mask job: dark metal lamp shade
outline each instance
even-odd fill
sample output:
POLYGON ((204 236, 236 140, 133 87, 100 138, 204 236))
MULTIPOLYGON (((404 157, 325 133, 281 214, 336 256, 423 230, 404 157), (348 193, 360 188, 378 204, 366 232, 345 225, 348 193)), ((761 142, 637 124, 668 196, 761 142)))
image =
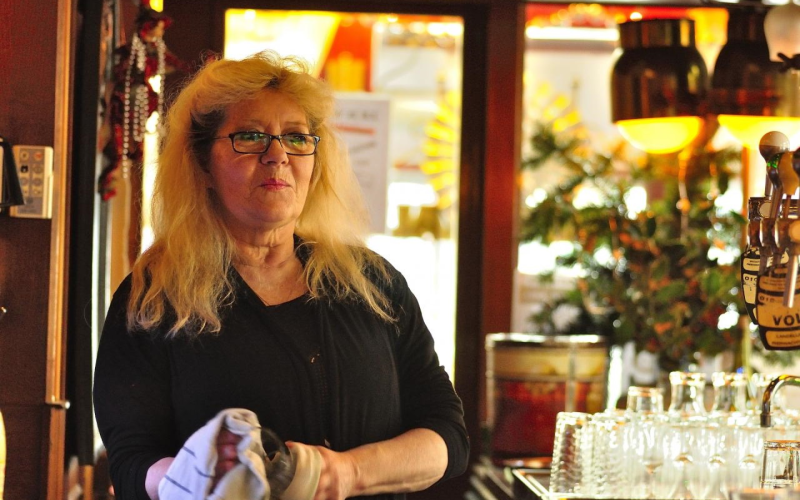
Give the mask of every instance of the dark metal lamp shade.
POLYGON ((667 153, 677 151, 689 144, 699 132, 704 114, 707 95, 708 75, 705 63, 695 45, 694 21, 687 19, 652 19, 621 23, 619 27, 622 51, 613 68, 611 86, 612 120, 619 126, 621 131, 636 147, 652 153, 667 153), (640 125, 636 138, 631 136, 630 125, 640 125), (640 128, 643 124, 658 126, 658 132, 640 128))
POLYGON ((711 83, 712 107, 711 111, 718 115, 723 114, 770 116, 774 114, 779 103, 780 97, 778 91, 781 64, 770 60, 767 42, 764 31, 764 21, 766 14, 763 10, 748 9, 744 10, 730 10, 727 31, 727 41, 717 57, 711 83))
POLYGON ((789 89, 797 84, 789 81, 789 75, 782 69, 782 63, 770 60, 770 52, 765 31, 766 10, 762 7, 746 7, 748 8, 730 10, 727 31, 727 42, 717 57, 712 80, 710 111, 717 115, 720 125, 726 129, 743 145, 754 149, 765 133, 774 130, 796 131, 800 126, 800 119, 789 117, 794 114, 789 89))

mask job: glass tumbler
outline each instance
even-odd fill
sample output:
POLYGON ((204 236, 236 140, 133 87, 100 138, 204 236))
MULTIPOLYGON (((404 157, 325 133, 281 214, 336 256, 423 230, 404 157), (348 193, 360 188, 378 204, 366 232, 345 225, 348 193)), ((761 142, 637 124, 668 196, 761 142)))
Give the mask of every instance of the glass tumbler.
POLYGON ((589 425, 591 414, 580 412, 558 412, 556 419, 556 426, 549 488, 552 493, 582 494, 588 486, 588 475, 591 453, 591 443, 589 425))
POLYGON ((704 393, 706 378, 705 373, 672 371, 669 376, 671 388, 671 400, 668 412, 670 419, 674 421, 679 421, 705 419, 707 414, 704 402, 704 393))
POLYGON ((669 486, 668 493, 656 498, 690 499, 705 498, 702 493, 712 482, 708 476, 708 449, 703 443, 708 428, 704 423, 691 420, 679 422, 670 420, 665 443, 665 460, 663 470, 663 482, 669 486))
POLYGON ((800 441, 779 440, 765 441, 761 483, 763 489, 794 488, 800 481, 800 441))
POLYGON ((747 388, 748 383, 746 375, 742 373, 714 372, 712 375, 712 382, 714 389, 714 400, 712 408, 712 414, 727 414, 736 413, 743 414, 747 412, 748 397, 747 388))
POLYGON ((728 448, 729 455, 728 462, 728 489, 733 490, 746 490, 760 488, 760 475, 763 464, 763 456, 765 436, 765 429, 761 428, 755 421, 731 427, 731 444, 728 448))
POLYGON ((663 395, 660 388, 652 387, 632 386, 628 388, 626 408, 627 412, 642 413, 662 413, 664 409, 663 406, 663 395))
POLYGON ((625 448, 628 459, 625 465, 628 472, 628 498, 643 498, 647 499, 664 498, 670 487, 664 480, 663 468, 669 449, 667 449, 669 424, 663 414, 653 414, 641 413, 631 419, 626 434, 625 448))
POLYGON ((630 489, 630 478, 626 470, 626 462, 624 458, 627 451, 625 447, 626 441, 626 431, 630 421, 622 410, 608 410, 604 412, 593 414, 589 423, 589 427, 591 443, 591 453, 589 471, 590 480, 584 483, 585 487, 582 493, 597 498, 617 498, 620 491, 626 491, 630 489))

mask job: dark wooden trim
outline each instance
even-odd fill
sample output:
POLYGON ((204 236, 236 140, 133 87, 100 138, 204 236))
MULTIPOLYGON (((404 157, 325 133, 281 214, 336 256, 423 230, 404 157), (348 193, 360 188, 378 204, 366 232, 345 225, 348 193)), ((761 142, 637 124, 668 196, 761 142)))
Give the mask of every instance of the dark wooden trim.
POLYGON ((96 237, 94 233, 95 207, 98 198, 97 179, 98 110, 100 99, 100 61, 101 21, 103 1, 81 2, 82 28, 79 32, 75 73, 74 111, 72 119, 74 157, 71 171, 70 240, 69 276, 67 310, 67 355, 66 396, 72 403, 66 419, 67 431, 66 454, 77 456, 80 465, 94 464, 94 439, 92 393, 93 342, 94 332, 92 318, 97 284, 93 284, 93 269, 98 249, 95 248, 96 237))
POLYGON ((484 264, 482 259, 485 222, 483 211, 484 196, 483 181, 485 170, 486 104, 488 100, 488 76, 485 71, 473 71, 473 68, 485 67, 487 56, 489 7, 474 10, 464 17, 462 127, 461 162, 459 204, 456 330, 455 386, 465 408, 465 420, 471 441, 471 454, 473 458, 477 456, 479 445, 478 379, 477 364, 483 312, 481 306, 481 292, 483 285, 482 269, 484 264))
POLYGON ((65 408, 43 406, 44 420, 41 434, 48 439, 43 440, 41 455, 46 474, 46 491, 40 497, 49 500, 61 500, 65 498, 64 492, 65 460, 65 447, 66 412, 65 408))
POLYGON ((484 194, 483 205, 484 229, 482 253, 481 322, 481 337, 476 339, 478 354, 474 360, 475 371, 481 375, 476 382, 481 402, 475 405, 480 408, 481 420, 485 420, 485 361, 484 336, 489 333, 509 331, 511 327, 514 275, 517 263, 518 233, 518 201, 521 142, 524 36, 525 14, 524 5, 513 0, 493 2, 489 20, 488 51, 484 72, 487 76, 487 93, 488 97, 486 121, 487 131, 483 184, 484 194))

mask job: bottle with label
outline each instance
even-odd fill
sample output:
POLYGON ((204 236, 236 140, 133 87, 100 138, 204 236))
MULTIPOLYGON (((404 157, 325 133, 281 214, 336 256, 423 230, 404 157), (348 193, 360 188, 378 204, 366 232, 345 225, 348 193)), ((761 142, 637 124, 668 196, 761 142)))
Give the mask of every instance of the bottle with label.
MULTIPOLYGON (((795 350, 800 348, 800 300, 796 300, 792 308, 783 305, 783 299, 788 269, 786 263, 788 256, 784 254, 781 257, 781 262, 774 266, 765 274, 758 277, 757 286, 756 316, 758 320, 759 335, 765 348, 769 350, 795 350)), ((795 289, 795 298, 800 292, 800 281, 795 289)))
POLYGON ((757 323, 756 310, 756 299, 757 281, 760 264, 762 243, 761 236, 762 207, 769 209, 766 205, 771 201, 765 197, 751 197, 748 201, 748 235, 747 246, 741 256, 741 272, 742 292, 746 309, 752 323, 757 323))

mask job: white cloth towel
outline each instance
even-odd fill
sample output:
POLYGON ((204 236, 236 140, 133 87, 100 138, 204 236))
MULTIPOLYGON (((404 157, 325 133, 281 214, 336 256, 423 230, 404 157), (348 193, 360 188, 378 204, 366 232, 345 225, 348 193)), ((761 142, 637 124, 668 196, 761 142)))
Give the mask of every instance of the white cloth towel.
POLYGON ((266 478, 264 459, 264 451, 261 443, 260 428, 256 415, 250 410, 233 408, 222 411, 189 438, 173 461, 166 474, 159 484, 159 498, 163 500, 262 500, 270 498, 270 491, 266 478), (216 464, 218 459, 216 443, 218 434, 223 427, 242 437, 237 447, 240 463, 223 476, 213 491, 210 491, 216 464))

